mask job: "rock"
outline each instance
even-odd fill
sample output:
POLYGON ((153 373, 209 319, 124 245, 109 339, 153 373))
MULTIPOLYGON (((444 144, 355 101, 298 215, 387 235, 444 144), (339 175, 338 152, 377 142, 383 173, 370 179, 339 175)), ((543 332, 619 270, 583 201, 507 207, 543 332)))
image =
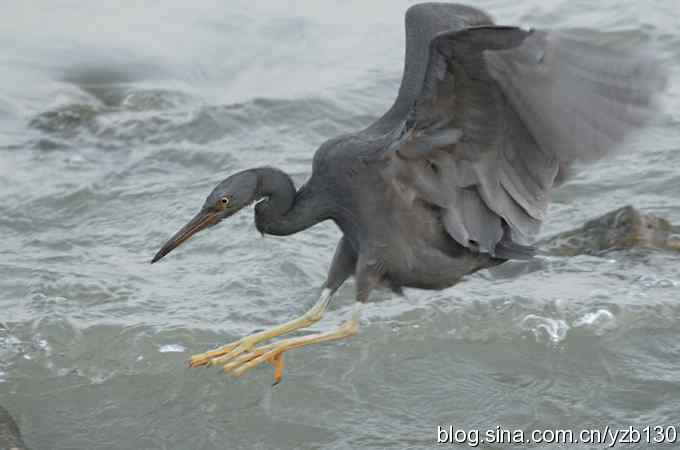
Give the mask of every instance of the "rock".
POLYGON ((13 418, 6 409, 0 406, 0 450, 26 450, 26 447, 21 437, 20 431, 16 423, 13 418))
POLYGON ((631 206, 625 206, 585 223, 582 227, 555 235, 537 242, 536 246, 551 255, 560 256, 573 256, 581 254, 596 255, 615 249, 644 248, 652 248, 670 251, 680 251, 680 227, 671 225, 668 220, 649 214, 643 214, 631 206))
POLYGON ((82 104, 72 104, 59 107, 53 110, 47 111, 39 114, 29 122, 30 126, 49 133, 60 133, 67 137, 73 137, 79 129, 86 128, 93 132, 96 132, 97 116, 100 111, 95 105, 80 103, 82 104))

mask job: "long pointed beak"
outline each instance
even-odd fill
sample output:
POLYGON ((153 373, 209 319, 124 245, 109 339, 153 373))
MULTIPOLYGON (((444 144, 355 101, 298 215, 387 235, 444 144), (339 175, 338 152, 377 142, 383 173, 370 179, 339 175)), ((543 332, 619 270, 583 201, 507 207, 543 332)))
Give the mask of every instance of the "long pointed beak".
POLYGON ((188 223, 163 245, 163 246, 156 254, 151 261, 151 264, 155 263, 198 232, 219 222, 219 217, 218 213, 210 211, 202 210, 188 223))

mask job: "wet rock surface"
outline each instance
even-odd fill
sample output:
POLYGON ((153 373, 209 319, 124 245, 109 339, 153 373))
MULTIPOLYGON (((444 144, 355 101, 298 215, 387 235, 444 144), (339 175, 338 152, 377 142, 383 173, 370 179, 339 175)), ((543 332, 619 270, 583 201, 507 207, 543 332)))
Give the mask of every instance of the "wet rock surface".
POLYGON ((632 206, 628 205, 612 211, 589 221, 579 228, 563 232, 539 241, 536 245, 543 251, 555 256, 598 255, 608 251, 635 248, 651 248, 669 251, 680 251, 680 226, 674 226, 667 220, 651 214, 643 213, 632 206))
POLYGON ((0 450, 25 450, 26 446, 23 442, 19 428, 14 419, 6 409, 0 406, 0 450))

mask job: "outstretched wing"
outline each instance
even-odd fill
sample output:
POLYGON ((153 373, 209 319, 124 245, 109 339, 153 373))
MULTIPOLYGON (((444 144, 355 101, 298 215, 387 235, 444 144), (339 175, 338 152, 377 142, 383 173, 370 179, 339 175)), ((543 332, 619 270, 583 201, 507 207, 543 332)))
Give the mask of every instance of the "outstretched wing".
POLYGON ((364 131, 370 134, 382 134, 390 131, 404 120, 415 101, 421 93, 424 79, 428 70, 429 49, 431 41, 440 33, 462 30, 470 27, 484 25, 493 25, 492 19, 482 11, 468 6, 452 4, 432 3, 424 3, 412 6, 406 11, 405 18, 406 48, 403 75, 398 95, 392 107, 377 121, 364 131))
POLYGON ((419 91, 407 115, 395 130, 395 139, 384 155, 388 163, 382 175, 406 198, 422 200, 440 208, 444 227, 456 241, 469 248, 496 255, 513 242, 525 244, 539 231, 557 175, 576 161, 597 159, 616 147, 627 135, 647 122, 654 112, 654 98, 665 86, 664 72, 653 58, 612 34, 589 32, 558 32, 528 31, 513 27, 483 26, 438 34, 430 42, 425 72, 419 91))

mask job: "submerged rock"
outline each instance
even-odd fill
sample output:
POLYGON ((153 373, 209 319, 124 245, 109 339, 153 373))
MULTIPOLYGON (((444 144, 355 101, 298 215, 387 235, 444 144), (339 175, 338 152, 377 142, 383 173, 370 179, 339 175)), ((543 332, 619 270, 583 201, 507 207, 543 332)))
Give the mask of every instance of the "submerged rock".
POLYGON ((0 406, 0 449, 5 450, 26 450, 26 447, 21 437, 20 431, 16 423, 13 418, 6 409, 0 406))
POLYGON ((680 251, 680 227, 671 225, 668 220, 649 214, 644 214, 631 206, 625 206, 587 222, 580 228, 560 233, 556 235, 539 241, 536 245, 549 254, 557 256, 573 256, 581 254, 597 255, 610 250, 636 248, 652 248, 673 251, 680 251))
POLYGON ((29 122, 30 126, 49 133, 58 133, 70 137, 74 136, 80 129, 85 128, 91 131, 96 131, 96 122, 97 116, 101 110, 94 105, 81 103, 82 104, 72 104, 64 106, 48 111, 40 113, 29 122))

